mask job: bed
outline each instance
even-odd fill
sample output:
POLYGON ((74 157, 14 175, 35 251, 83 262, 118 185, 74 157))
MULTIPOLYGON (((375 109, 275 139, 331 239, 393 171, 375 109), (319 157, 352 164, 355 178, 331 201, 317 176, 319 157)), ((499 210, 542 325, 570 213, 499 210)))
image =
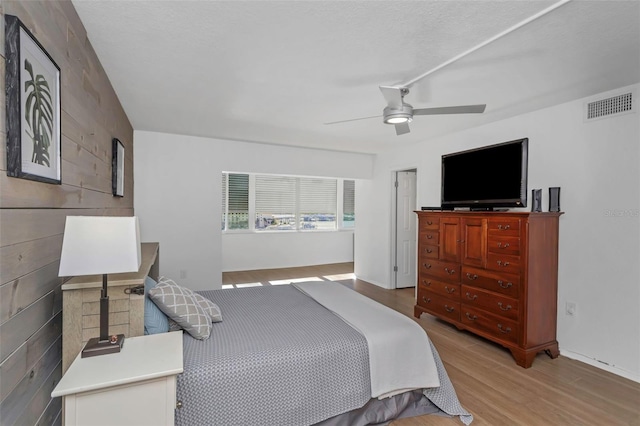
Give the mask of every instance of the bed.
POLYGON ((422 328, 412 320, 336 282, 321 281, 288 285, 202 291, 197 293, 214 302, 221 309, 223 321, 214 323, 209 339, 198 340, 183 332, 184 372, 178 377, 177 394, 182 407, 176 411, 176 426, 207 425, 239 426, 262 425, 294 426, 311 425, 383 425, 395 418, 429 414, 458 416, 463 423, 469 424, 473 418, 460 404, 438 354, 422 328))

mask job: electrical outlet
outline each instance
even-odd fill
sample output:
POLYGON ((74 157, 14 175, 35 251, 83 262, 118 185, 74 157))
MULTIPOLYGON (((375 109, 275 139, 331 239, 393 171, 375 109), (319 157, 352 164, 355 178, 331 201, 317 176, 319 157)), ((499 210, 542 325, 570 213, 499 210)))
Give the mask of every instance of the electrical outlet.
POLYGON ((566 315, 570 316, 574 316, 576 313, 576 308, 577 310, 576 303, 574 302, 566 302, 566 315))
POLYGON ((180 270, 180 278, 182 279, 186 279, 187 277, 187 271, 185 270, 180 270))

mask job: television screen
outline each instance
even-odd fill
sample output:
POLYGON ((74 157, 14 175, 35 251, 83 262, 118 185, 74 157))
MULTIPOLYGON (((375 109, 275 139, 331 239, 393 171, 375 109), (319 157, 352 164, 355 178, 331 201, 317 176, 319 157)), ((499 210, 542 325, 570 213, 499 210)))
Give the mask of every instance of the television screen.
POLYGON ((527 201, 527 168, 528 138, 521 139, 457 153, 442 155, 442 191, 441 201, 443 207, 466 207, 488 209, 495 207, 526 207, 527 201))

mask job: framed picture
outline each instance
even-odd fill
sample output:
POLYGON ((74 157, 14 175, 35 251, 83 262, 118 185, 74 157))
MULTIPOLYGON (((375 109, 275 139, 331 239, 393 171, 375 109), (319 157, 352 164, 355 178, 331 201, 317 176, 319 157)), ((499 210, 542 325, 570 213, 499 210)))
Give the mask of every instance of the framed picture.
POLYGON ((124 197, 124 147, 121 141, 116 138, 112 139, 112 191, 114 196, 124 197))
POLYGON ((61 184, 61 117, 60 90, 60 69, 43 47, 17 17, 5 14, 5 42, 6 70, 5 75, 6 93, 7 167, 8 176, 56 184, 61 184))

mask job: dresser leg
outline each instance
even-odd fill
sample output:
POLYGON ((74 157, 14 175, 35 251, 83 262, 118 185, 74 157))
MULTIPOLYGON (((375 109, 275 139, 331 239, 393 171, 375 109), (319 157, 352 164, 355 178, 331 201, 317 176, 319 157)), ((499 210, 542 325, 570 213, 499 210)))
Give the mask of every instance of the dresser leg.
POLYGON ((533 361, 537 354, 537 351, 527 351, 515 348, 509 348, 516 362, 516 364, 524 368, 529 368, 533 365, 533 361))
POLYGON ((423 312, 416 304, 414 307, 414 317, 419 319, 421 316, 421 315, 423 312))
POLYGON ((536 356, 538 352, 544 351, 550 358, 554 359, 559 356, 559 350, 557 342, 550 345, 546 346, 539 347, 535 349, 531 350, 525 350, 517 348, 509 348, 517 364, 518 365, 524 368, 529 368, 531 367, 536 356))
POLYGON ((550 348, 545 349, 545 353, 551 358, 554 359, 558 357, 559 355, 559 348, 557 343, 556 343, 549 347, 550 348))

